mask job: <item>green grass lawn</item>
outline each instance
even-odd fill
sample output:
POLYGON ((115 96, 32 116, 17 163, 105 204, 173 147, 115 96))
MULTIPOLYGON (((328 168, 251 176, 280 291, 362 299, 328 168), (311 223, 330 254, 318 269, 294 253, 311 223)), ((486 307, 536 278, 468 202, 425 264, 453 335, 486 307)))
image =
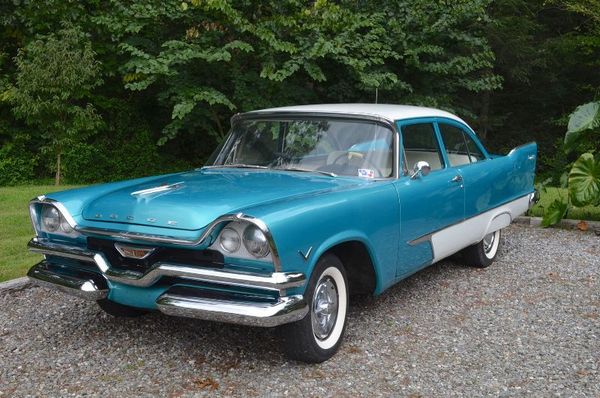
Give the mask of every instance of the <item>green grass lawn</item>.
MULTIPOLYGON (((23 276, 35 262, 40 260, 42 256, 29 253, 26 248, 26 244, 34 234, 29 218, 28 207, 29 200, 38 195, 77 187, 75 186, 64 186, 42 185, 35 186, 0 187, 0 281, 3 281, 23 276)), ((560 193, 565 194, 564 190, 560 190, 556 188, 548 188, 546 193, 542 193, 540 202, 530 210, 530 214, 541 217, 543 213, 543 206, 549 205, 560 193)), ((572 209, 567 218, 593 220, 600 220, 600 207, 587 207, 580 209, 572 209)))
POLYGON ((34 235, 29 216, 28 203, 33 197, 46 193, 73 188, 75 186, 64 186, 44 185, 42 186, 32 186, 0 187, 0 281, 3 281, 24 276, 29 268, 43 257, 28 252, 26 247, 27 243, 34 235))
MULTIPOLYGON (((543 217, 545 207, 549 206, 553 201, 561 196, 562 198, 566 198, 567 190, 560 188, 547 188, 545 192, 541 192, 540 201, 529 211, 529 215, 539 217, 543 217)), ((600 206, 588 206, 581 208, 571 208, 565 218, 580 220, 596 221, 600 221, 600 206)))

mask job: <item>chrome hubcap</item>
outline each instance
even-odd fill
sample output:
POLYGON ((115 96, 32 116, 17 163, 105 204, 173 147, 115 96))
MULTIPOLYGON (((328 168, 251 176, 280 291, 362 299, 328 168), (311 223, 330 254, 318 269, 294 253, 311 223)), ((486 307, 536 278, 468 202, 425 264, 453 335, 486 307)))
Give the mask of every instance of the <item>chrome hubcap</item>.
POLYGON ((492 250, 496 238, 496 234, 495 232, 486 235, 483 240, 483 245, 484 251, 487 255, 492 250))
POLYGON ((338 309, 338 297, 336 285, 331 277, 327 276, 320 280, 314 291, 312 309, 312 327, 314 335, 321 340, 326 339, 330 334, 336 322, 338 309))

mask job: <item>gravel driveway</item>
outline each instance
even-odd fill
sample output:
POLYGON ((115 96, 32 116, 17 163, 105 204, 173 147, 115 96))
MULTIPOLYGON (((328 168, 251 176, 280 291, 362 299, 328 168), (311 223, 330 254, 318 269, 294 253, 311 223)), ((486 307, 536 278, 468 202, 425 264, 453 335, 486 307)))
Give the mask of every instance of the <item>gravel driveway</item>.
POLYGON ((402 396, 600 396, 600 238, 591 233, 512 226, 503 234, 504 245, 495 264, 483 271, 447 261, 433 266, 400 283, 377 299, 366 298, 351 307, 346 339, 337 355, 326 363, 313 366, 286 360, 279 351, 276 330, 248 328, 152 314, 138 319, 116 319, 104 314, 95 304, 39 288, 28 288, 0 293, 0 396, 48 395, 53 396, 101 395, 106 396, 169 396, 220 395, 258 396, 262 395, 345 396, 371 395, 402 396))

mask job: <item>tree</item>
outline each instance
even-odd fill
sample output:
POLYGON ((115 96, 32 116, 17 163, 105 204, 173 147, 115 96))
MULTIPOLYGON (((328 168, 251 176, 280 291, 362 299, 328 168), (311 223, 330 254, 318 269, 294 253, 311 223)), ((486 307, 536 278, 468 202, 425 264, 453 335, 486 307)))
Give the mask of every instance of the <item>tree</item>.
POLYGON ((2 93, 0 99, 9 103, 15 116, 39 131, 39 137, 43 142, 43 150, 55 159, 55 184, 59 186, 61 179, 61 156, 68 146, 84 140, 101 125, 102 120, 92 104, 88 102, 92 89, 101 83, 99 76, 99 66, 89 40, 78 28, 66 27, 53 34, 42 36, 32 41, 19 51, 15 59, 17 70, 14 84, 9 84, 7 90, 2 93))
POLYGON ((377 88, 383 101, 437 106, 474 116, 470 110, 469 95, 498 88, 502 80, 491 72, 494 57, 484 37, 487 0, 452 2, 421 0, 361 3, 350 1, 330 1, 300 2, 293 0, 256 2, 219 0, 203 1, 174 1, 141 0, 130 6, 113 0, 110 12, 99 13, 93 20, 115 40, 125 60, 120 69, 126 87, 143 95, 155 95, 169 119, 162 132, 161 144, 188 130, 200 130, 219 139, 224 136, 227 119, 234 112, 271 106, 315 102, 373 102, 377 88))
MULTIPOLYGON (((600 101, 596 100, 579 106, 570 114, 566 133, 564 139, 564 149, 567 154, 581 154, 576 161, 569 165, 570 170, 564 173, 561 179, 563 184, 567 189, 567 196, 554 200, 544 212, 543 225, 548 226, 558 223, 567 213, 572 206, 581 207, 589 205, 594 206, 600 206, 600 101)), ((594 0, 567 0, 563 3, 568 10, 586 16, 589 28, 580 38, 577 48, 579 52, 596 53, 600 47, 600 3, 594 0)), ((596 93, 600 93, 600 86, 596 86, 596 93)), ((597 68, 597 60, 593 63, 597 68)))

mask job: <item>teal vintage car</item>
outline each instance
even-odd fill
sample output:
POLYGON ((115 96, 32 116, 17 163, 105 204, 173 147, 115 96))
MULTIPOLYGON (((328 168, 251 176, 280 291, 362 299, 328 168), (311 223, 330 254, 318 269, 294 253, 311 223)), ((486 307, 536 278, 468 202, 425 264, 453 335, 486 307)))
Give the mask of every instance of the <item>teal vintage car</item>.
POLYGON ((496 258, 502 230, 535 201, 534 180, 537 147, 534 142, 515 148, 504 157, 488 153, 470 127, 457 116, 441 110, 409 106, 373 104, 340 104, 284 107, 237 114, 231 120, 231 133, 204 167, 185 172, 99 185, 40 196, 30 202, 30 213, 36 236, 29 243, 29 250, 43 254, 45 258, 27 273, 33 282, 97 302, 101 308, 113 316, 136 316, 155 310, 171 315, 265 327, 280 326, 284 350, 293 358, 308 362, 323 362, 338 350, 346 328, 349 295, 378 295, 397 282, 423 268, 460 251, 464 263, 485 268, 496 258))

